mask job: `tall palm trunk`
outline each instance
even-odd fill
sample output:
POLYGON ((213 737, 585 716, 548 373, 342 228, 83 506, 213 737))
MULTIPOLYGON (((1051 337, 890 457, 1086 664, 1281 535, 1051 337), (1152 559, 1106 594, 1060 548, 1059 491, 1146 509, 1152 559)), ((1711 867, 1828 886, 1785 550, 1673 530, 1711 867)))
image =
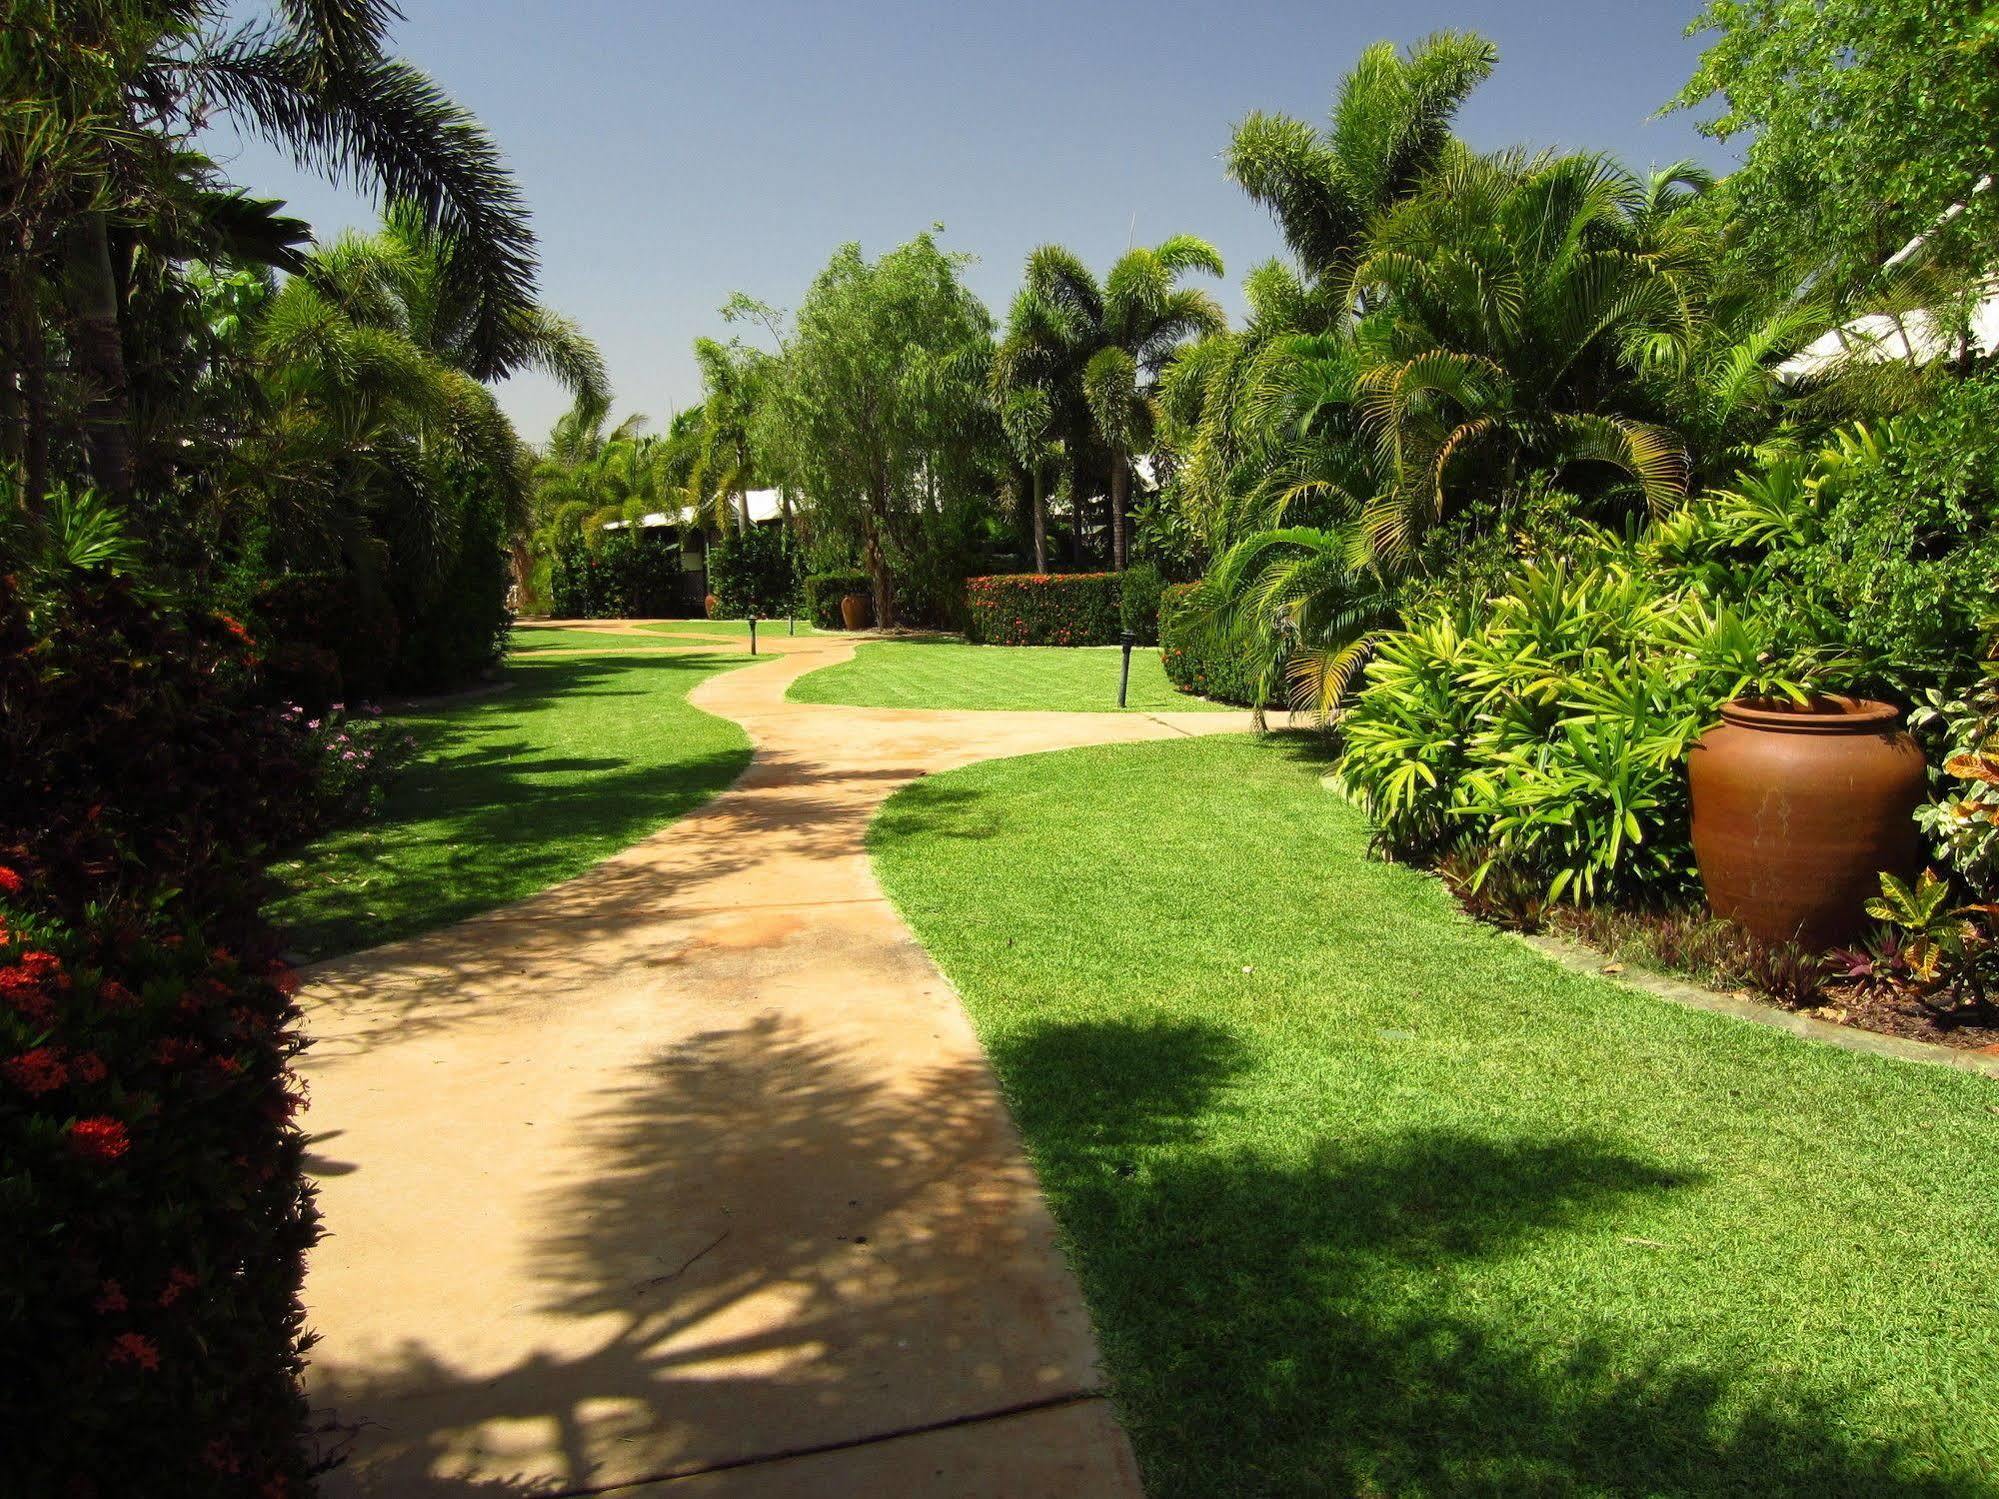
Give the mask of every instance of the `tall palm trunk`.
POLYGON ((1036 574, 1047 573, 1046 546, 1046 504, 1043 468, 1038 460, 1032 467, 1032 493, 1031 506, 1034 564, 1036 574))
POLYGON ((1113 570, 1122 572, 1127 564, 1127 517, 1130 469, 1128 460, 1120 456, 1113 459, 1110 513, 1112 556, 1113 570))
POLYGON ((105 214, 94 212, 80 215, 63 238, 65 269, 75 323, 73 334, 78 368, 90 391, 83 415, 93 481, 100 493, 119 502, 129 502, 134 491, 129 402, 117 293, 105 214))

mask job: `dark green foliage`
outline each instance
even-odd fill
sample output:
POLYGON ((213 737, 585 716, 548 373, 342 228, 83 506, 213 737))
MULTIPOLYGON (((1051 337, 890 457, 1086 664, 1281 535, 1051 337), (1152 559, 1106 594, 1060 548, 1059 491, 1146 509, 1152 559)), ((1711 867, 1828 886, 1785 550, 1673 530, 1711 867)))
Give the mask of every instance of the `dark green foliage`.
POLYGON ((723 618, 782 617, 797 606, 800 563, 790 530, 782 525, 753 526, 748 532, 728 537, 710 547, 707 557, 709 588, 717 601, 715 615, 723 618))
POLYGON ((1034 645, 1086 646, 1116 643, 1120 629, 1120 575, 1115 573, 1081 573, 1077 574, 1025 574, 978 577, 966 579, 966 637, 970 642, 1013 646, 1034 645))
POLYGON ((817 572, 804 577, 801 584, 806 610, 811 622, 819 629, 842 629, 841 599, 850 594, 870 594, 870 579, 866 573, 856 570, 817 572))
POLYGON ((1191 607, 1198 584, 1175 584, 1161 589, 1158 611, 1160 646, 1167 675, 1180 690, 1218 701, 1245 706, 1258 706, 1258 667, 1248 661, 1191 607))
POLYGON ((477 495, 465 503, 457 549, 443 577, 427 588, 400 587, 396 590, 403 645, 393 678, 400 689, 419 692, 442 690, 478 678, 496 665, 504 652, 511 624, 508 595, 511 578, 500 507, 490 496, 477 495))
POLYGON ((289 1062, 298 1048, 291 978, 259 913, 262 849, 299 834, 308 800, 291 728, 254 702, 248 633, 230 619, 147 602, 124 583, 88 580, 36 599, 34 628, 9 582, 0 581, 0 918, 0 1347, 0 1407, 6 1411, 5 1491, 25 1495, 140 1495, 182 1499, 302 1493, 306 1406, 299 1382, 305 1325, 297 1296, 315 1223, 289 1062))
POLYGON ((1157 645, 1159 638, 1160 597, 1164 585, 1159 569, 1149 561, 1131 564, 1122 574, 1120 597, 1120 615, 1121 629, 1134 635, 1141 645, 1157 645))
POLYGON ((349 696, 362 700, 378 696, 388 688, 399 654, 402 632, 386 597, 353 574, 325 572, 284 575, 271 581, 250 600, 260 642, 266 646, 266 680, 273 697, 314 707, 349 696))
POLYGON ((687 613, 680 555, 675 547, 649 528, 633 528, 608 532, 595 550, 578 539, 559 546, 552 560, 550 575, 550 607, 558 618, 643 618, 679 616, 687 613))

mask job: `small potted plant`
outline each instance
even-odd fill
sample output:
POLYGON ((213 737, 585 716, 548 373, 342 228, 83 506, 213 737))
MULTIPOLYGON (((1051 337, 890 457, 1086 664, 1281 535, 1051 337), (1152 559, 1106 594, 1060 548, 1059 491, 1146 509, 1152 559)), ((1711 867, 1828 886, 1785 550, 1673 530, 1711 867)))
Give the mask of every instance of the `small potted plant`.
POLYGON ((871 620, 872 604, 869 595, 862 593, 847 593, 841 597, 840 608, 843 625, 848 630, 858 630, 866 628, 871 620))

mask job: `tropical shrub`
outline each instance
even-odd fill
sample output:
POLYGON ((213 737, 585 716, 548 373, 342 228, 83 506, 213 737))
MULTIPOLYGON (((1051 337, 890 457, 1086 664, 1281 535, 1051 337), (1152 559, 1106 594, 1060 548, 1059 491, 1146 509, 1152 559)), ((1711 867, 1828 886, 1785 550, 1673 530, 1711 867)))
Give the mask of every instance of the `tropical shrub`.
POLYGON ((716 613, 723 618, 780 617, 796 607, 799 578, 797 558, 790 531, 782 526, 756 527, 713 544, 707 555, 709 586, 717 601, 716 613))
POLYGON ((437 691, 480 677, 503 657, 513 622, 508 600, 511 583, 510 559, 504 544, 504 516, 493 496, 475 494, 465 500, 459 520, 457 544, 447 565, 433 578, 399 569, 391 587, 401 625, 402 647, 393 673, 396 687, 412 691, 437 691))
POLYGON ((304 770, 289 753, 296 736, 256 703, 248 634, 234 620, 149 602, 124 580, 69 581, 24 601, 12 578, 0 577, 0 867, 0 1343, 19 1354, 0 1361, 0 1400, 7 1412, 6 1481, 11 1492, 54 1495, 266 1496, 304 1493, 301 1273, 316 1230, 290 1062, 298 1047, 290 977, 259 914, 261 851, 305 830, 304 770))
POLYGON ((1867 902, 1866 912, 1883 925, 1862 949, 1841 951, 1834 957, 1845 969, 1845 981, 1858 990, 1908 1002, 1948 1023, 1970 1018, 1984 1019, 1999 991, 1999 908, 1989 903, 1961 904, 1949 881, 1926 869, 1913 886, 1885 871, 1880 877, 1881 895, 1867 902))
POLYGON ((976 577, 966 580, 967 639, 973 642, 1013 646, 1030 645, 1086 646, 1116 643, 1120 629, 1120 574, 1111 573, 1025 574, 976 577))
POLYGON ((1159 641, 1160 598, 1164 585, 1159 569, 1150 562, 1137 562, 1128 567, 1122 575, 1120 595, 1120 621, 1122 630, 1133 635, 1139 644, 1157 645, 1159 641))
POLYGON ((376 707, 351 716, 343 703, 334 703, 316 713, 297 703, 283 709, 282 722, 297 735, 295 754, 306 772, 312 823, 317 827, 331 827, 375 816, 383 808, 388 788, 414 756, 418 743, 410 733, 382 720, 376 707))
POLYGON ((1935 796, 1919 808, 1916 815, 1939 861, 1957 872, 1981 900, 1999 899, 1999 662, 1987 662, 1981 683, 1959 695, 1934 687, 1924 693, 1908 717, 1912 727, 1940 741, 1940 754, 1932 756, 1937 782, 1935 796))
POLYGON ((379 696, 389 687, 401 645, 401 629, 387 598, 353 573, 318 572, 289 574, 272 579, 254 594, 250 604, 260 640, 266 644, 267 679, 276 695, 316 707, 347 696, 362 700, 379 696))
POLYGON ((1220 702, 1256 707, 1279 706, 1259 692, 1265 666, 1246 659, 1238 644, 1217 631, 1199 602, 1202 585, 1190 583, 1164 586, 1159 593, 1158 631, 1164 669, 1177 689, 1220 702))
POLYGON ((841 599, 850 594, 870 594, 870 579, 866 573, 850 569, 815 573, 805 577, 801 584, 807 610, 814 625, 821 629, 838 629, 842 627, 841 599))
POLYGON ((637 618, 670 617, 684 613, 680 554, 675 547, 646 527, 606 532, 595 548, 579 538, 560 543, 550 561, 550 603, 555 616, 563 618, 637 618))
POLYGON ((1768 630, 1692 588, 1614 560, 1530 566, 1484 614, 1439 610, 1383 637, 1358 695, 1339 722, 1343 745, 1335 783, 1373 818, 1381 846, 1402 857, 1432 858, 1461 841, 1485 850, 1485 871, 1505 863, 1546 879, 1550 899, 1588 900, 1610 895, 1671 895, 1693 884, 1684 757, 1690 744, 1717 718, 1721 703, 1746 694, 1804 696, 1809 659, 1772 659, 1768 630))

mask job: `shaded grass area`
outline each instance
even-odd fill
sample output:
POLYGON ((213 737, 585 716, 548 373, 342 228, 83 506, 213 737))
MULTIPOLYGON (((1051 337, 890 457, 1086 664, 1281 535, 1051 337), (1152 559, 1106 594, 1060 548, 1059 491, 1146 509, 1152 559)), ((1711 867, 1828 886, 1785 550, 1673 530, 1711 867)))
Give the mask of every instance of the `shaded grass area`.
POLYGON ((636 632, 617 632, 555 628, 516 628, 511 639, 511 650, 515 654, 561 649, 655 650, 669 647, 673 642, 658 640, 636 632))
POLYGON ((1817 1046, 1572 974, 1461 914, 1434 880, 1366 858, 1363 820, 1315 783, 1322 766, 1297 742, 1226 737, 1077 751, 990 763, 916 782, 888 802, 870 839, 889 891, 962 992, 1000 1075, 1086 1288, 1114 1389, 1153 1496, 1653 1494, 1966 1496, 1999 1491, 1999 1324, 1988 1299, 1999 1274, 1999 1088, 1991 1080, 1817 1046))
MULTIPOLYGON (((644 632, 674 635, 699 635, 747 638, 748 626, 746 620, 708 619, 704 618, 655 622, 640 627, 644 632)), ((787 634, 787 621, 780 618, 759 620, 759 636, 763 637, 787 634)), ((820 634, 805 618, 795 621, 795 633, 800 636, 820 634)))
POLYGON ((384 817, 333 833, 275 868, 283 889, 268 911, 297 950, 315 958, 389 941, 526 896, 574 875, 688 811, 727 786, 750 760, 749 742, 739 727, 688 705, 686 692, 715 673, 749 662, 746 655, 653 653, 512 660, 504 691, 402 716, 422 745, 420 758, 392 789, 384 817))
MULTIPOLYGON (((969 645, 959 642, 894 641, 862 643, 851 660, 806 674, 792 684, 787 695, 791 701, 868 707, 988 710, 1115 711, 1121 662, 1119 647, 1010 647, 969 645)), ((1227 711, 1223 706, 1178 692, 1167 679, 1156 648, 1138 648, 1132 654, 1128 711, 1227 711)))

